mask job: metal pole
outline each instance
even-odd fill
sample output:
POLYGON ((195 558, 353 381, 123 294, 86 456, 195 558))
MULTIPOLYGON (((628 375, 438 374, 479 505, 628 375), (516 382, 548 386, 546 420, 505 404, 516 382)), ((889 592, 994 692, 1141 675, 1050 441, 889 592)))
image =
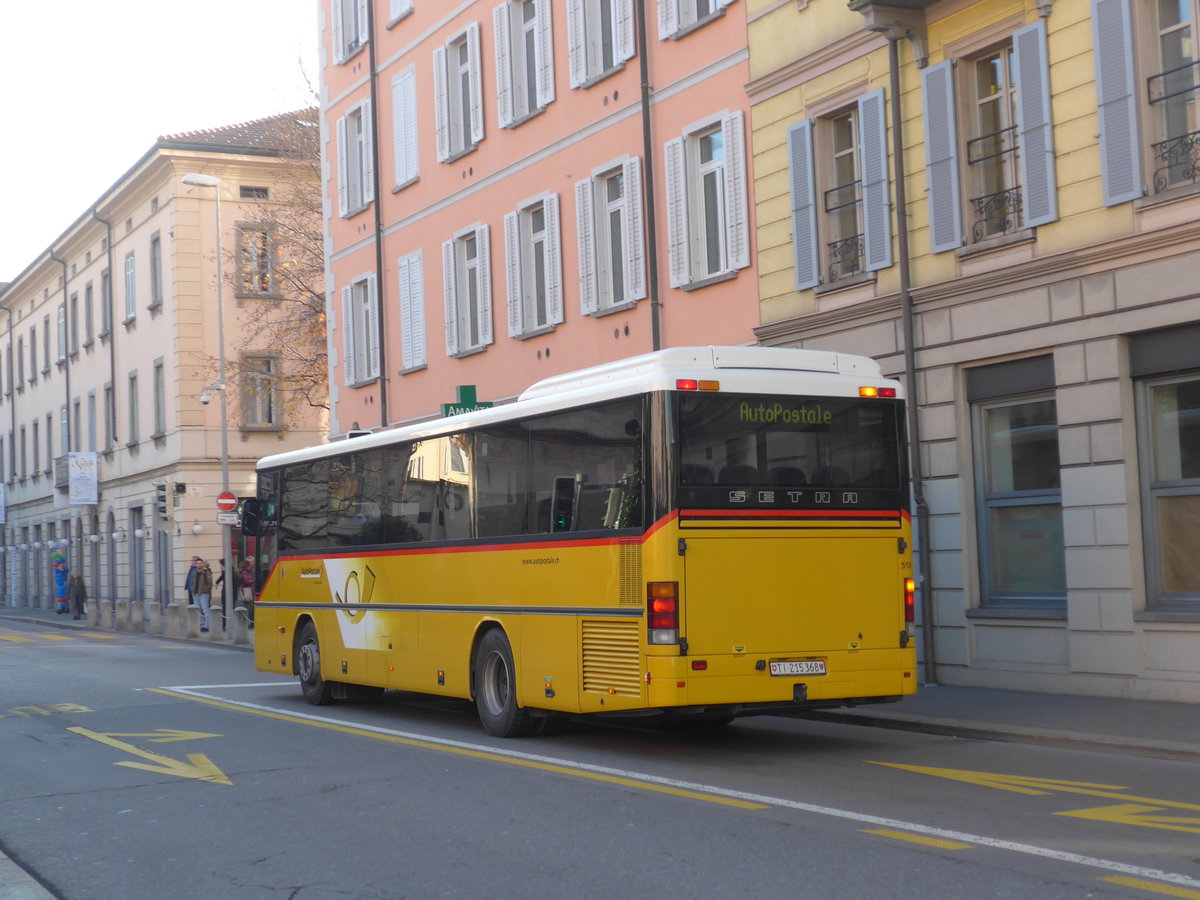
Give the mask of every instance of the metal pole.
MULTIPOLYGON (((214 187, 216 218, 216 292, 217 300, 219 409, 221 420, 221 472, 223 493, 230 490, 228 444, 227 396, 224 317, 220 181, 214 187)), ((233 633, 231 625, 233 613, 232 577, 233 561, 230 555, 231 533, 229 524, 222 524, 222 547, 218 560, 226 559, 223 575, 222 599, 223 627, 227 634, 233 633)))

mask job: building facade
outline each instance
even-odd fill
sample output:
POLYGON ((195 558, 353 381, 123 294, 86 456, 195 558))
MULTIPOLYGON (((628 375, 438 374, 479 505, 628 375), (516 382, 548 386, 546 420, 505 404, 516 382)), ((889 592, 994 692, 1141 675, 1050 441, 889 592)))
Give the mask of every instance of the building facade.
POLYGON ((875 356, 891 374, 911 373, 917 530, 921 540, 925 676, 944 683, 1200 702, 1200 568, 1193 547, 1200 530, 1200 213, 1194 1, 1164 4, 1133 0, 945 0, 885 5, 855 0, 747 0, 751 115, 761 321, 757 334, 764 344, 842 349, 875 356))
POLYGON ((216 517, 225 445, 231 491, 240 497, 254 495, 254 465, 261 456, 321 440, 325 433, 325 409, 288 406, 279 394, 288 356, 278 347, 253 343, 263 317, 275 316, 288 294, 279 273, 289 260, 263 212, 300 179, 315 181, 315 174, 294 162, 296 124, 315 143, 315 109, 230 127, 162 138, 14 279, 0 288, 0 483, 4 491, 0 576, 5 605, 46 608, 53 605, 52 558, 64 557, 71 569, 82 572, 91 599, 127 600, 145 612, 186 598, 184 580, 193 554, 217 563, 253 554, 236 531, 224 549, 216 517), (221 358, 230 364, 221 382, 221 358))
POLYGON ((749 177, 746 22, 742 0, 492 0, 449 5, 428 0, 322 0, 322 103, 333 434, 429 419, 457 398, 458 386, 473 386, 478 401, 505 402, 541 377, 670 345, 753 342, 758 316, 751 219, 754 192, 749 177))

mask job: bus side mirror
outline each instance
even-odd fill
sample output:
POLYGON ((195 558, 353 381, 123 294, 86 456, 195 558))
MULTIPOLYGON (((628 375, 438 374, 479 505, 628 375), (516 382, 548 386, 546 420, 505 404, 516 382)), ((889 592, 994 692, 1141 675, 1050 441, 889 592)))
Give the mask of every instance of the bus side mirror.
POLYGON ((242 501, 241 516, 241 526, 242 534, 248 536, 254 536, 258 534, 259 524, 261 517, 261 501, 256 498, 249 498, 242 501))

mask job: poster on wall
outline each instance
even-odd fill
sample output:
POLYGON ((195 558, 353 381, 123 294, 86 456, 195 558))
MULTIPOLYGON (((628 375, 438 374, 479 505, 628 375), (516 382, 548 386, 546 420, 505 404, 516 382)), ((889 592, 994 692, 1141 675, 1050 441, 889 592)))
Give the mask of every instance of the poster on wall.
POLYGON ((69 504, 74 505, 95 505, 98 501, 98 454, 94 451, 77 451, 68 453, 69 475, 69 504))

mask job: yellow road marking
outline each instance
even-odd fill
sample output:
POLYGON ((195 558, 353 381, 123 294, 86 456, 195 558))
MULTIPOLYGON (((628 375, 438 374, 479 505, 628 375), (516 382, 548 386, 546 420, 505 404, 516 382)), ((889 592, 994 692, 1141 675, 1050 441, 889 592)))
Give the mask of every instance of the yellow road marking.
POLYGON ((974 845, 956 842, 905 832, 888 829, 862 829, 863 833, 871 834, 943 849, 952 850, 973 849, 974 845))
POLYGON ((39 639, 54 641, 75 641, 74 637, 63 635, 47 634, 39 635, 39 639))
POLYGON ((1109 806, 1057 813, 1056 815, 1102 821, 1120 824, 1187 832, 1200 834, 1200 818, 1157 815, 1151 814, 1164 812, 1164 807, 1138 804, 1117 804, 1109 806))
POLYGON ((67 730, 122 751, 132 754, 148 761, 144 763, 121 761, 114 764, 153 772, 232 786, 232 781, 203 754, 188 754, 186 762, 139 748, 125 742, 117 740, 115 736, 97 732, 81 727, 72 727, 67 730))
POLYGON ((1157 893, 1187 900, 1200 900, 1200 891, 1124 876, 1104 876, 1100 880, 1111 883, 1157 893))
POLYGON ((770 808, 767 804, 756 803, 640 781, 634 779, 576 769, 566 766, 519 758, 461 747, 455 747, 328 722, 317 721, 266 710, 254 709, 158 688, 149 688, 153 692, 198 702, 221 708, 356 736, 365 737, 397 744, 558 774, 744 809, 753 810, 770 808))
POLYGON ((6 635, 0 635, 0 640, 16 643, 26 642, 24 643, 34 642, 31 638, 22 637, 6 635))
POLYGON ((107 640, 114 640, 119 639, 119 635, 101 633, 81 632, 83 635, 91 638, 107 640))

